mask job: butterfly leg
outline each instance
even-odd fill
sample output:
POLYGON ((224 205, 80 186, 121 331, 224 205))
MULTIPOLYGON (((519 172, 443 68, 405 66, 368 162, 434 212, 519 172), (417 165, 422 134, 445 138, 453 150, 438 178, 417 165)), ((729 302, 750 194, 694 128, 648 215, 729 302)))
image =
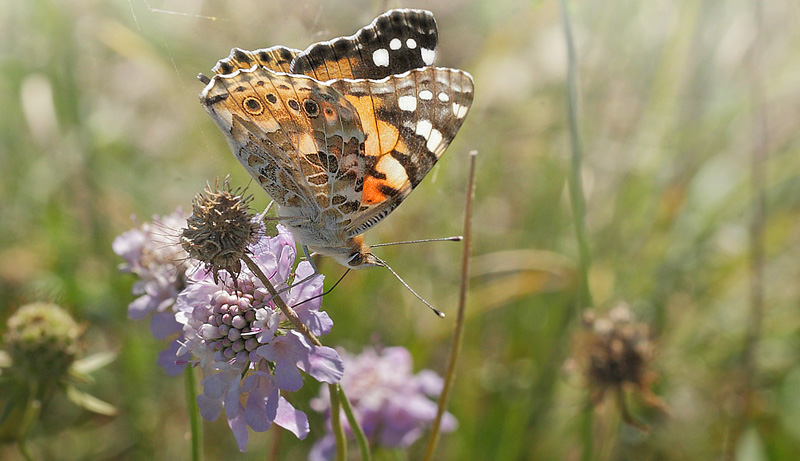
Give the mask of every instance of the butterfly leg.
POLYGON ((321 275, 314 263, 311 256, 309 249, 306 245, 301 245, 302 249, 308 262, 310 263, 313 270, 312 274, 299 281, 293 281, 292 284, 277 291, 276 295, 273 296, 268 299, 267 302, 272 300, 276 296, 291 289, 291 288, 295 286, 300 285, 310 280, 319 275, 321 275))
POLYGON ((314 263, 310 253, 309 248, 305 245, 301 245, 302 249, 307 261, 309 262, 313 270, 312 274, 299 281, 295 281, 288 287, 283 290, 287 290, 294 286, 299 285, 308 281, 321 274, 320 273, 314 263))
POLYGON ((318 273, 319 273, 314 263, 311 255, 308 246, 304 245, 301 245, 302 249, 307 261, 311 264, 312 268, 314 271, 314 275, 318 273))

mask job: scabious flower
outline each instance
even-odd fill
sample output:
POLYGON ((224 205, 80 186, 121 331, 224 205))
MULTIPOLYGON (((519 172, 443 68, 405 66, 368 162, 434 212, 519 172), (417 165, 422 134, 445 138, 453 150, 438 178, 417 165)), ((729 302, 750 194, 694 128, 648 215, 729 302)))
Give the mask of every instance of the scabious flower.
POLYGON ((159 363, 172 376, 180 373, 188 357, 178 361, 174 360, 174 353, 178 349, 182 327, 175 319, 174 305, 178 295, 186 283, 186 271, 189 267, 188 256, 180 244, 180 231, 186 224, 187 215, 179 209, 166 216, 154 216, 153 221, 143 223, 137 228, 127 231, 116 238, 112 245, 113 250, 126 261, 120 267, 121 271, 133 274, 138 277, 132 288, 133 294, 140 296, 128 305, 129 318, 138 320, 150 317, 150 332, 158 339, 173 339, 168 349, 161 353, 159 363))
MULTIPOLYGON (((216 419, 223 410, 241 451, 245 451, 248 441, 248 426, 257 432, 266 431, 273 422, 289 430, 302 440, 309 432, 306 415, 292 406, 279 392, 299 390, 302 385, 301 370, 320 382, 337 383, 343 374, 343 362, 334 349, 312 345, 307 338, 295 331, 274 304, 262 282, 246 267, 241 268, 235 285, 228 273, 215 273, 199 264, 189 274, 189 283, 177 299, 178 320, 183 326, 185 342, 179 353, 191 353, 203 371, 203 392, 198 398, 202 416, 210 421, 216 419)), ((287 288, 296 250, 291 233, 279 224, 277 237, 265 237, 251 246, 252 257, 278 291, 287 288)), ((326 335, 333 326, 329 316, 320 310, 323 277, 318 275, 279 294, 288 306, 294 306, 300 320, 316 335, 326 335)), ((294 280, 302 280, 314 273, 310 263, 304 261, 297 265, 294 280)))
MULTIPOLYGON (((442 392, 443 380, 431 370, 423 370, 415 375, 412 369, 412 357, 404 347, 391 347, 378 351, 368 347, 360 355, 341 354, 347 372, 341 380, 341 386, 346 391, 356 418, 371 444, 389 448, 404 448, 409 446, 423 435, 424 430, 432 423, 437 412, 437 404, 430 398, 435 398, 442 392)), ((335 453, 335 437, 329 432, 314 445, 308 459, 314 461, 331 460, 335 453)), ((319 397, 312 402, 312 408, 320 412, 330 412, 328 388, 323 387, 319 397)), ((448 412, 443 419, 441 427, 442 432, 451 432, 458 426, 455 418, 448 412)), ((343 413, 341 418, 346 431, 353 434, 343 413)))
POLYGON ((307 416, 292 406, 279 392, 300 390, 303 383, 301 371, 321 382, 336 384, 343 374, 343 363, 336 351, 306 337, 328 334, 333 324, 327 313, 320 311, 323 277, 306 261, 299 263, 292 274, 296 251, 292 235, 285 227, 278 225, 276 237, 266 237, 262 216, 253 215, 249 206, 252 196, 243 197, 241 190, 232 191, 226 180, 221 189, 216 184, 195 197, 191 217, 160 227, 181 230, 169 233, 170 241, 154 245, 153 229, 146 226, 122 235, 115 242, 115 251, 127 260, 126 269, 142 278, 134 288, 145 295, 137 300, 137 313, 155 311, 170 315, 180 335, 171 348, 161 354, 160 361, 174 366, 191 363, 203 370, 202 391, 197 400, 201 416, 214 421, 223 411, 242 452, 248 445, 248 428, 258 432, 265 431, 274 423, 289 430, 302 440, 309 432, 307 416), (266 277, 282 301, 294 310, 296 317, 288 320, 275 304, 275 300, 260 277, 266 277), (303 333, 294 329, 304 327, 303 333))
POLYGON ((78 339, 82 330, 66 310, 57 305, 48 303, 34 303, 22 306, 9 318, 3 338, 3 342, 14 366, 13 371, 29 382, 36 382, 43 386, 66 379, 68 370, 76 359, 78 350, 78 339))
POLYGON ((180 231, 186 224, 187 215, 179 209, 167 216, 154 216, 152 222, 142 223, 139 227, 126 232, 117 237, 112 244, 113 251, 126 260, 120 267, 120 271, 134 274, 139 278, 133 287, 133 293, 141 296, 129 304, 129 316, 134 319, 142 319, 151 314, 168 311, 185 285, 185 272, 188 267, 187 254, 180 245, 179 237, 180 231))

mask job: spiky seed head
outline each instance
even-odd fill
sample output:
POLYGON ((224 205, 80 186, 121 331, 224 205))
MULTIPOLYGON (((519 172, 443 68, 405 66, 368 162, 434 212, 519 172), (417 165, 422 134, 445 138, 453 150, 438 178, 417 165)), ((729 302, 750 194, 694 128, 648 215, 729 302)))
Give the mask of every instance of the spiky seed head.
POLYGON ((249 206, 253 195, 244 196, 242 189, 232 190, 226 178, 221 189, 216 182, 213 190, 209 184, 202 193, 197 194, 193 203, 193 212, 187 221, 187 228, 183 229, 181 236, 181 244, 190 257, 203 263, 213 271, 215 281, 218 281, 219 270, 225 270, 235 279, 241 271, 241 259, 247 252, 248 245, 257 241, 261 226, 249 206))

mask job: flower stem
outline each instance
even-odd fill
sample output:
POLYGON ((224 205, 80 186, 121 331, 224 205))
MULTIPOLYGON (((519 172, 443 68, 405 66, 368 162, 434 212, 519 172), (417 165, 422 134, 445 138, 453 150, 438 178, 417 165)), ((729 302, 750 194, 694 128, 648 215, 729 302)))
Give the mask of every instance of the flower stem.
MULTIPOLYGON (((251 271, 259 278, 266 288, 277 306, 293 325, 298 330, 316 346, 321 347, 324 346, 303 323, 299 319, 293 309, 287 306, 267 277, 256 263, 249 256, 245 255, 241 258, 251 271)), ((343 461, 346 457, 346 442, 343 429, 341 425, 339 413, 339 392, 347 400, 343 390, 337 391, 337 389, 342 389, 336 384, 329 384, 331 407, 331 422, 337 443, 337 458, 343 461)), ((355 420, 350 422, 354 432, 359 431, 363 432, 355 420)))
MULTIPOLYGON (((590 254, 585 221, 586 207, 581 173, 583 153, 583 147, 578 125, 577 104, 576 62, 575 49, 568 10, 566 0, 559 0, 562 21, 567 49, 567 61, 568 65, 567 80, 568 87, 567 98, 571 151, 572 149, 569 183, 570 200, 574 223, 579 255, 579 275, 580 279, 578 316, 583 309, 593 306, 593 301, 589 284, 588 274, 591 258, 590 254)), ((586 461, 593 459, 594 450, 593 423, 593 405, 588 400, 581 418, 581 431, 583 444, 582 459, 586 461)))
POLYGON ((338 388, 340 393, 340 402, 351 428, 352 429, 360 449, 362 461, 368 461, 372 459, 367 439, 363 430, 355 417, 349 400, 344 392, 343 388, 339 384, 338 388))
POLYGON ((26 460, 31 460, 35 459, 32 454, 29 446, 27 442, 31 427, 39 417, 42 405, 39 396, 39 386, 35 383, 31 383, 27 391, 27 397, 23 413, 19 424, 17 444, 19 451, 26 460))
POLYGON ((279 460, 281 436, 282 432, 277 425, 273 425, 270 429, 273 435, 272 436, 271 449, 269 459, 271 461, 275 461, 279 460))
POLYGON ((17 443, 18 449, 21 454, 26 461, 33 461, 33 457, 27 444, 27 439, 21 438, 17 443))
POLYGON ((329 390, 331 409, 331 421, 332 431, 336 440, 336 457, 337 461, 345 461, 347 457, 347 450, 345 434, 341 423, 340 412, 340 401, 338 389, 341 387, 337 384, 329 384, 329 390))
POLYGON ((461 267, 461 280, 459 292, 459 302, 453 337, 450 348, 442 392, 439 398, 437 414, 433 422, 430 435, 426 449, 424 460, 428 461, 432 460, 439 439, 441 423, 446 411, 454 382, 456 366, 461 347, 465 322, 466 299, 469 281, 469 270, 471 259, 471 234, 472 204, 474 192, 474 184, 476 167, 477 151, 470 151, 470 165, 466 198, 465 203, 465 210, 463 226, 463 247, 461 267))
POLYGON ((272 300, 297 330, 307 338, 316 346, 322 347, 322 344, 299 319, 293 309, 287 306, 267 277, 256 263, 248 255, 243 255, 242 259, 248 267, 259 279, 264 285, 272 297, 272 300))
POLYGON ((185 386, 185 390, 190 421, 191 439, 191 445, 192 461, 198 461, 202 459, 202 441, 203 437, 202 428, 202 424, 197 403, 197 395, 196 382, 194 374, 194 367, 188 366, 184 370, 185 386))

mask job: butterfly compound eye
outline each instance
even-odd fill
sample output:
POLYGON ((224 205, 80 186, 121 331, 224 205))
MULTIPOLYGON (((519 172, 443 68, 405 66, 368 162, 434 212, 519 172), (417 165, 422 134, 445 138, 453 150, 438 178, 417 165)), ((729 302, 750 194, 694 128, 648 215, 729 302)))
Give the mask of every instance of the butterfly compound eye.
POLYGON ((348 261, 348 265, 352 267, 356 267, 361 265, 362 264, 364 259, 362 253, 360 252, 356 252, 351 255, 349 260, 348 261))

